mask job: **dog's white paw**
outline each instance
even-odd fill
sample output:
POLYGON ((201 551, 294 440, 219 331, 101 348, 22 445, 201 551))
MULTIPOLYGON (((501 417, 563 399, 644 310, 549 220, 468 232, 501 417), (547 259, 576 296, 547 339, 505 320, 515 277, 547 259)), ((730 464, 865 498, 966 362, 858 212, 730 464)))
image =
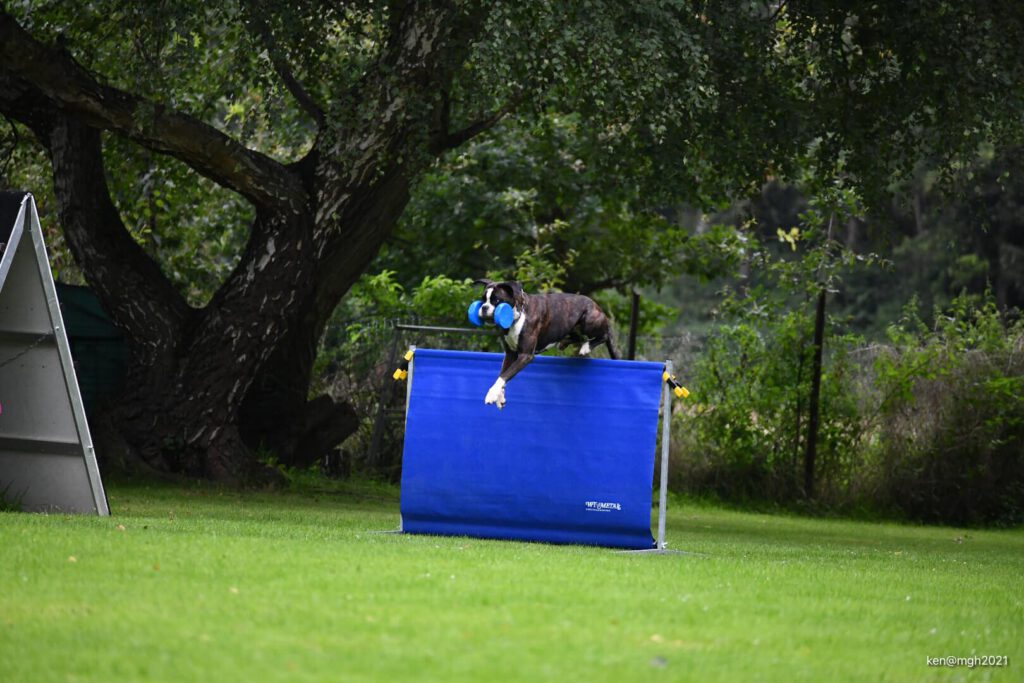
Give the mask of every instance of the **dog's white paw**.
POLYGON ((491 405, 492 404, 496 405, 499 409, 503 408, 506 402, 504 389, 506 382, 499 377, 488 391, 485 398, 485 404, 491 405))
POLYGON ((587 356, 591 352, 591 348, 589 342, 590 341, 586 341, 581 347, 579 351, 579 356, 587 356))

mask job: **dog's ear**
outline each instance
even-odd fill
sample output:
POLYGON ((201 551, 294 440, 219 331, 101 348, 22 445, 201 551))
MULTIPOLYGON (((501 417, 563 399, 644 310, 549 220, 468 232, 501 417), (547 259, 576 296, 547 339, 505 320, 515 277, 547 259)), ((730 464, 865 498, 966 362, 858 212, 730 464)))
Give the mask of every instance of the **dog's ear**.
POLYGON ((495 284, 495 281, 485 278, 481 278, 474 280, 472 284, 477 285, 491 286, 495 284))
POLYGON ((526 297, 522 283, 515 281, 506 283, 514 302, 514 307, 521 310, 525 302, 526 297))

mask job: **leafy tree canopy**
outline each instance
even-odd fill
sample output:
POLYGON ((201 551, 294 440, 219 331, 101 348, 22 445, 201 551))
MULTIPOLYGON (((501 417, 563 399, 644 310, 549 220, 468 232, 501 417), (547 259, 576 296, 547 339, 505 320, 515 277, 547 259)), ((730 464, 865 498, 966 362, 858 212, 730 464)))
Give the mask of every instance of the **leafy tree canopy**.
POLYGON ((377 264, 392 269, 409 285, 432 273, 447 273, 453 276, 549 272, 533 284, 586 293, 608 288, 658 287, 682 270, 699 275, 717 274, 736 264, 737 238, 732 232, 715 228, 695 237, 675 219, 672 208, 663 208, 645 194, 641 186, 621 176, 611 176, 591 167, 600 165, 601 151, 590 146, 579 116, 544 114, 530 121, 524 118, 504 121, 492 134, 469 143, 424 174, 396 231, 377 264))
MULTIPOLYGON (((649 209, 681 202, 712 208, 760 187, 767 178, 806 178, 827 185, 841 175, 871 201, 908 174, 925 154, 950 170, 974 156, 983 141, 998 151, 1021 142, 1023 11, 1016 0, 961 4, 945 0, 772 0, 614 2, 590 0, 469 1, 184 0, 172 3, 8 1, 0 13, 0 112, 33 133, 53 164, 55 201, 74 256, 132 344, 132 395, 113 421, 153 467, 230 479, 242 476, 241 404, 259 399, 295 434, 303 430, 313 348, 330 313, 384 245, 408 202, 411 189, 439 158, 494 127, 511 112, 540 123, 552 112, 572 122, 579 147, 589 151, 585 189, 568 174, 556 182, 581 200, 561 208, 576 221, 536 215, 536 227, 553 226, 544 246, 578 259, 565 276, 597 281, 606 276, 578 243, 589 228, 640 243, 641 255, 672 235, 649 209), (204 253, 216 265, 205 274, 187 264, 193 254, 204 253), (607 218, 586 207, 586 196, 615 209, 607 218), (260 373, 276 376, 285 389, 252 384, 260 373)), ((266 426, 268 413, 250 422, 266 426)))

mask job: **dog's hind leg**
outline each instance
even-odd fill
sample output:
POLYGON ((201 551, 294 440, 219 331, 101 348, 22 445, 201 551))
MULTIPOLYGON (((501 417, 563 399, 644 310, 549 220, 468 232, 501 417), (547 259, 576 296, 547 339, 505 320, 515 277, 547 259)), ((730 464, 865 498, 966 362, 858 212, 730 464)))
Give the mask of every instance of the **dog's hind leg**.
POLYGON ((586 339, 580 350, 580 355, 583 356, 589 355, 598 345, 605 344, 608 349, 609 357, 614 360, 621 359, 617 347, 615 343, 612 331, 609 324, 606 322, 600 326, 596 334, 592 338, 586 339))
POLYGON ((582 332, 584 336, 584 344, 580 351, 580 355, 588 355, 596 347, 603 343, 607 345, 610 358, 617 361, 620 357, 613 337, 613 333, 609 320, 596 304, 588 312, 582 323, 582 332))
POLYGON ((617 349, 611 329, 609 329, 606 338, 603 340, 608 349, 609 357, 614 360, 619 360, 620 356, 617 349))

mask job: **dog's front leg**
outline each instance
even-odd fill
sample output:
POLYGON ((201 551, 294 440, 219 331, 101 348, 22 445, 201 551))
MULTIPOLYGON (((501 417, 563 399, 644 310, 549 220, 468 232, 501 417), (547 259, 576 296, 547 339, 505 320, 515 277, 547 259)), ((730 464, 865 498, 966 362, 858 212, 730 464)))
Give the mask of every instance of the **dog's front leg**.
POLYGON ((518 357, 518 353, 514 351, 506 349, 499 377, 488 391, 485 400, 485 404, 496 404, 499 409, 503 408, 506 401, 505 396, 504 387, 507 382, 504 378, 506 372, 510 366, 518 357))
POLYGON ((514 362, 519 355, 517 351, 506 349, 503 360, 502 367, 501 366, 500 376, 504 374, 512 363, 514 362))
POLYGON ((506 401, 504 389, 506 382, 499 375, 499 377, 487 392, 485 399, 485 404, 494 404, 501 410, 504 406, 506 401))
POLYGON ((534 354, 516 354, 513 360, 509 363, 503 365, 503 369, 499 376, 488 392, 484 402, 487 404, 496 404, 500 410, 505 404, 505 396, 504 389, 506 384, 528 364, 535 358, 534 354))

